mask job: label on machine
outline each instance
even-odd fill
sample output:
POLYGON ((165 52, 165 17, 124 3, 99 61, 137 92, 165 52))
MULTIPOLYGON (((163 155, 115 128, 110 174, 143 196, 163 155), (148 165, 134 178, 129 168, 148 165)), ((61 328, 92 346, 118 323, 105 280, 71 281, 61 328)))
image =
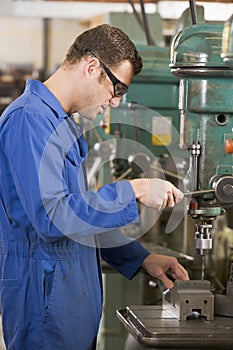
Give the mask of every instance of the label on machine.
POLYGON ((172 141, 172 117, 153 116, 152 119, 152 145, 161 146, 166 146, 171 145, 172 141))

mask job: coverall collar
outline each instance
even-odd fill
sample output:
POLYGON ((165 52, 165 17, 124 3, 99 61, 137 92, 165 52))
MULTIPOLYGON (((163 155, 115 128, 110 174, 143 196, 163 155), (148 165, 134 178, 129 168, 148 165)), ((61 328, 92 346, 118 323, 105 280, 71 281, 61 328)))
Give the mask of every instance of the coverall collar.
POLYGON ((57 117, 58 118, 64 118, 68 117, 67 113, 66 113, 57 99, 47 87, 41 82, 37 80, 28 79, 26 82, 25 92, 28 93, 32 93, 40 97, 43 102, 47 104, 53 110, 57 117))

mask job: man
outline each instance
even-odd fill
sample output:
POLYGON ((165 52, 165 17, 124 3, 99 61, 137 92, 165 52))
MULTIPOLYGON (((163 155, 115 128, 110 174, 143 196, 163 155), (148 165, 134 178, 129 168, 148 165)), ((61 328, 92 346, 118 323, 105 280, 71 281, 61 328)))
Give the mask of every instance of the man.
POLYGON ((0 297, 4 336, 7 349, 28 350, 40 349, 49 350, 86 350, 95 349, 102 308, 102 288, 100 258, 104 259, 116 270, 130 280, 143 267, 153 276, 160 278, 167 288, 173 288, 173 282, 167 277, 166 272, 177 279, 188 279, 188 274, 175 258, 151 254, 136 241, 128 239, 121 234, 119 227, 137 222, 138 218, 137 201, 145 205, 157 208, 172 207, 182 198, 182 193, 170 183, 157 179, 138 179, 105 185, 96 192, 88 190, 86 185, 85 162, 87 147, 80 127, 75 124, 71 116, 75 112, 91 120, 104 111, 108 106, 118 107, 122 96, 126 92, 133 76, 141 70, 142 65, 141 60, 133 44, 121 30, 107 25, 102 25, 81 34, 70 48, 63 64, 45 83, 28 80, 24 93, 7 108, 0 119, 0 235, 1 292, 0 297))

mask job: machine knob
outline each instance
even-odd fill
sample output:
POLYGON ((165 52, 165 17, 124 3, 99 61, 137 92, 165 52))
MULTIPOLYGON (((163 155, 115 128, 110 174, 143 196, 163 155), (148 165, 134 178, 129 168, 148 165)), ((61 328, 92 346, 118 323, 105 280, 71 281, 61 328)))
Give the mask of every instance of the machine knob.
POLYGON ((227 184, 223 186, 223 193, 226 195, 233 195, 233 188, 232 184, 227 184))
POLYGON ((231 139, 226 139, 225 142, 225 150, 227 154, 232 154, 233 152, 233 140, 231 139))
POLYGON ((233 203, 233 177, 231 176, 224 176, 219 178, 213 183, 216 197, 219 202, 222 203, 228 204, 233 203))

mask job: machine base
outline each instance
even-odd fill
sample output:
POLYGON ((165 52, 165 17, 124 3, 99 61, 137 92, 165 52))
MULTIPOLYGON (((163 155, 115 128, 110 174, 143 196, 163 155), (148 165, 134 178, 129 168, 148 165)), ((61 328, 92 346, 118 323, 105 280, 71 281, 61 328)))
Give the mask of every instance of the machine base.
POLYGON ((212 321, 207 321, 206 319, 193 315, 193 318, 185 321, 181 321, 176 318, 167 310, 163 306, 147 305, 139 305, 137 306, 129 306, 121 310, 117 310, 117 317, 122 322, 129 332, 133 335, 136 340, 146 348, 161 349, 203 349, 217 349, 233 349, 233 318, 225 317, 217 317, 212 321))

